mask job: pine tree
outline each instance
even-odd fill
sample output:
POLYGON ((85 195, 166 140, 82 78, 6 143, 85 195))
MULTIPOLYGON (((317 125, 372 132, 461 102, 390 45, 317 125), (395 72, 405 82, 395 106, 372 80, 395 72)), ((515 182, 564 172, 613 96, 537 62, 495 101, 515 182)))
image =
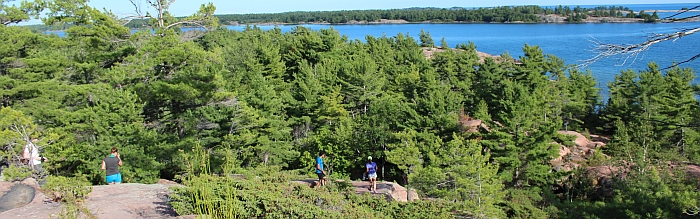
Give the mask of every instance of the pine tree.
POLYGON ((411 187, 411 182, 410 181, 417 170, 421 167, 422 162, 422 157, 416 142, 417 132, 414 130, 407 130, 395 134, 394 136, 398 141, 387 146, 391 149, 385 152, 385 154, 387 161, 397 165, 409 181, 407 184, 407 191, 410 191, 411 187))
POLYGON ((358 55, 351 60, 343 64, 337 73, 341 84, 343 85, 343 92, 345 95, 347 103, 348 102, 352 104, 348 107, 354 114, 362 114, 367 113, 371 103, 381 94, 386 82, 385 81, 385 76, 379 71, 379 67, 368 55, 358 55))
MULTIPOLYGON (((443 174, 439 174, 432 185, 433 189, 442 190, 443 198, 456 201, 462 203, 466 209, 475 209, 468 213, 479 218, 504 217, 503 212, 497 207, 506 198, 503 189, 503 185, 497 175, 498 168, 496 165, 489 163, 490 156, 487 151, 485 154, 481 145, 475 140, 466 140, 457 134, 453 134, 453 140, 442 145, 438 151, 437 158, 434 162, 435 167, 443 174), (439 175, 444 175, 444 177, 439 177, 439 175)), ((428 174, 429 178, 437 174, 428 174)))
POLYGON ((447 50, 450 49, 450 48, 444 37, 441 40, 441 47, 443 50, 447 50))
POLYGON ((421 29, 419 36, 421 44, 419 45, 422 47, 435 47, 434 42, 429 32, 427 32, 423 29, 421 29))

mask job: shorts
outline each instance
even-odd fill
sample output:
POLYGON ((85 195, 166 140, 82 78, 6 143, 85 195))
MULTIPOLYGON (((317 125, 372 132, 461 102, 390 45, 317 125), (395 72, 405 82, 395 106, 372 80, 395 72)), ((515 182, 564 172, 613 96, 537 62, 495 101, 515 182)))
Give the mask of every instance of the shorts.
POLYGON ((376 179, 377 178, 377 174, 375 173, 370 173, 369 175, 368 173, 368 178, 371 179, 376 179))
POLYGON ((42 168, 42 164, 40 163, 38 164, 34 164, 33 166, 33 170, 34 170, 41 173, 42 172, 45 170, 42 168))
POLYGON ((318 177, 319 180, 323 179, 327 176, 323 173, 317 173, 318 177))
POLYGON ((121 174, 119 173, 115 174, 114 174, 107 176, 106 177, 106 181, 108 184, 111 183, 121 183, 122 179, 121 178, 121 174))

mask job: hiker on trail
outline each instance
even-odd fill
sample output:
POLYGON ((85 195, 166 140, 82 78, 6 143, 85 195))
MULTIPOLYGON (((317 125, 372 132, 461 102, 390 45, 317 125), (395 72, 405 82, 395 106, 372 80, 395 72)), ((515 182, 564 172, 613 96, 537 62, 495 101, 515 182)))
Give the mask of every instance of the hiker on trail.
POLYGON ((325 186, 327 182, 326 172, 324 171, 324 167, 323 158, 325 158, 326 154, 324 151, 321 151, 316 159, 316 164, 315 169, 316 167, 316 173, 318 176, 319 182, 316 184, 319 186, 325 186))
POLYGON ((106 170, 106 182, 109 184, 118 184, 122 181, 120 172, 119 171, 119 167, 122 166, 122 161, 118 152, 118 148, 114 147, 111 150, 111 154, 103 160, 102 164, 101 169, 106 170))
POLYGON ((376 192, 376 188, 377 170, 377 165, 376 163, 372 161, 372 157, 370 155, 366 164, 366 170, 365 174, 367 174, 370 182, 370 189, 368 190, 376 192))
POLYGON ((39 149, 36 144, 37 144, 38 140, 37 138, 32 138, 30 142, 29 143, 25 145, 22 156, 28 163, 32 169, 38 172, 42 172, 43 170, 42 165, 42 161, 46 161, 48 160, 44 157, 39 155, 39 149))

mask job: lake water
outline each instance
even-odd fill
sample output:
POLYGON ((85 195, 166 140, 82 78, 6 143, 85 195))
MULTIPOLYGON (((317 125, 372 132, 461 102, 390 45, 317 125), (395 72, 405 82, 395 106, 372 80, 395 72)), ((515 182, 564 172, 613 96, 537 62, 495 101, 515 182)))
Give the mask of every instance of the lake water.
MULTIPOLYGON (((604 43, 625 44, 633 44, 645 41, 650 34, 669 33, 681 29, 699 27, 700 23, 608 23, 566 24, 388 24, 366 25, 301 25, 315 30, 332 28, 347 36, 351 40, 357 39, 364 40, 365 36, 370 35, 377 37, 386 36, 394 36, 399 33, 408 34, 417 40, 421 30, 428 31, 438 46, 442 38, 452 47, 461 43, 474 42, 478 50, 491 54, 497 55, 508 52, 514 59, 523 55, 522 48, 525 44, 540 46, 545 54, 551 54, 563 59, 568 64, 579 65, 582 61, 596 56, 590 49, 595 45, 589 40, 597 40, 604 43)), ((663 68, 671 65, 675 62, 684 61, 700 53, 700 34, 695 34, 673 41, 660 43, 638 56, 625 60, 615 57, 600 60, 586 67, 598 80, 603 91, 603 95, 607 96, 607 83, 613 80, 615 75, 623 70, 630 69, 637 71, 646 69, 649 62, 653 61, 663 68)), ((628 4, 623 6, 635 11, 646 10, 679 10, 683 8, 692 8, 698 4, 628 4)), ((680 65, 700 71, 700 60, 680 65)), ((288 31, 298 25, 283 25, 278 27, 284 31, 288 31)), ((230 30, 243 30, 245 26, 227 26, 230 30)), ((660 17, 670 16, 677 13, 659 13, 660 17)), ((260 26, 261 29, 272 29, 276 26, 260 26)), ((688 12, 688 15, 695 15, 699 12, 688 12)), ((595 7, 598 5, 588 5, 583 7, 595 7)), ((695 83, 700 83, 700 79, 696 78, 695 83)))
MULTIPOLYGON (((352 40, 357 39, 364 40, 365 36, 370 35, 378 37, 384 36, 394 36, 400 33, 407 34, 417 39, 421 30, 428 31, 438 46, 442 38, 452 47, 460 43, 474 42, 478 50, 487 53, 497 55, 507 52, 513 57, 517 58, 523 55, 522 48, 525 44, 540 46, 545 54, 551 54, 563 59, 568 64, 580 64, 582 60, 592 58, 595 54, 589 51, 594 44, 588 40, 595 39, 605 43, 628 44, 643 42, 650 33, 668 33, 678 29, 700 26, 700 23, 598 23, 594 24, 390 24, 368 25, 300 25, 314 30, 332 28, 352 40)), ((586 67, 593 73, 604 88, 607 82, 613 80, 614 76, 622 70, 629 69, 639 70, 646 69, 649 62, 653 61, 664 67, 689 59, 700 52, 700 34, 684 37, 674 42, 668 42, 660 43, 640 55, 625 62, 615 57, 601 60, 586 67)), ((695 69, 700 69, 700 60, 681 65, 695 69)), ((278 26, 283 31, 290 31, 294 26, 278 26)), ((229 26, 228 29, 243 30, 244 26, 229 26)), ((272 29, 274 26, 261 26, 260 29, 272 29)))

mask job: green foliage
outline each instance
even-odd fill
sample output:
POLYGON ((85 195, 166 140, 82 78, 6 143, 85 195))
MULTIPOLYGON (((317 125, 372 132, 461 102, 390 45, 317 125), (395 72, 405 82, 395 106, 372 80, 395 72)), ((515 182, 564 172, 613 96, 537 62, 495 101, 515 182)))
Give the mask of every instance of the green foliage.
POLYGON ((38 18, 40 13, 43 9, 44 5, 43 1, 32 1, 32 2, 24 0, 18 3, 10 3, 17 0, 0 0, 0 25, 5 26, 29 20, 31 18, 38 18))
POLYGON ((581 218, 581 217, 592 218, 688 218, 697 213, 698 200, 700 193, 696 192, 695 179, 685 178, 684 172, 653 167, 642 171, 634 170, 631 171, 624 182, 616 182, 614 187, 616 195, 609 200, 602 201, 582 202, 574 202, 567 205, 566 208, 571 209, 561 215, 562 218, 581 218))
POLYGON ((82 218, 85 216, 88 218, 97 218, 90 211, 84 201, 92 191, 92 187, 89 181, 83 177, 75 177, 71 178, 60 176, 49 176, 45 185, 42 189, 42 192, 47 195, 47 197, 53 201, 64 204, 63 208, 58 216, 65 219, 82 218))
POLYGON ((438 148, 440 148, 431 160, 431 165, 418 169, 416 174, 410 175, 410 181, 429 197, 435 197, 452 201, 461 206, 465 215, 479 215, 479 217, 492 218, 505 217, 504 213, 498 206, 505 197, 503 185, 497 176, 498 166, 489 163, 490 154, 482 154, 482 146, 475 140, 467 140, 455 134, 454 139, 438 148))
POLYGON ((438 201, 421 201, 406 203, 390 202, 382 198, 378 198, 367 195, 362 196, 354 194, 354 190, 345 183, 335 182, 319 189, 313 189, 304 184, 289 181, 289 173, 281 172, 275 168, 263 168, 244 170, 243 174, 244 178, 229 175, 232 170, 228 169, 224 170, 225 176, 212 176, 206 171, 209 167, 207 154, 198 149, 194 151, 195 156, 186 155, 192 170, 196 166, 200 174, 188 176, 183 182, 186 187, 173 187, 174 193, 171 197, 171 204, 179 214, 184 215, 190 214, 203 215, 213 218, 248 218, 255 217, 278 218, 381 218, 452 218, 456 217, 451 213, 456 206, 448 202, 438 201), (198 161, 190 160, 196 157, 198 161))
POLYGON ((89 195, 92 190, 92 187, 89 181, 88 181, 83 177, 74 177, 72 178, 60 176, 49 176, 45 185, 43 188, 43 192, 53 201, 70 202, 75 202, 83 200, 89 195))
POLYGON ((510 189, 507 191, 508 201, 503 203, 505 204, 507 210, 508 218, 548 218, 549 216, 547 212, 539 206, 541 201, 543 201, 543 198, 541 194, 542 191, 538 188, 528 188, 526 189, 510 189))
POLYGON ((605 164, 608 159, 605 154, 604 154, 602 149, 596 149, 593 153, 593 155, 589 158, 588 163, 588 165, 593 166, 600 166, 605 164))
POLYGON ((434 42, 434 41, 430 35, 430 33, 429 32, 425 32, 424 29, 422 29, 419 36, 420 38, 421 46, 424 47, 435 47, 434 42))
POLYGON ((10 165, 10 166, 2 170, 2 172, 5 181, 20 181, 25 179, 31 176, 32 174, 31 168, 27 166, 14 165, 10 165))
POLYGON ((4 107, 0 109, 0 128, 1 126, 0 132, 5 150, 10 150, 4 153, 12 152, 23 149, 24 144, 28 143, 32 137, 36 137, 37 125, 33 122, 31 117, 25 116, 23 112, 15 110, 9 107, 4 107))
POLYGON ((59 214, 57 216, 61 219, 80 219, 84 218, 93 219, 98 219, 96 218, 98 217, 91 213, 89 209, 86 204, 81 203, 79 204, 66 204, 59 214))
MULTIPOLYGON (((334 29, 314 30, 300 26, 284 33, 279 27, 265 31, 257 27, 247 27, 241 32, 216 27, 221 22, 340 22, 402 19, 413 22, 429 20, 443 22, 539 22, 538 14, 559 14, 577 22, 589 16, 623 16, 624 7, 585 8, 524 6, 445 10, 437 9, 382 10, 214 16, 215 5, 205 4, 192 16, 176 19, 168 10, 172 0, 163 1, 157 13, 140 23, 154 28, 133 33, 113 14, 89 7, 85 1, 56 0, 9 6, 3 1, 0 19, 22 20, 45 8, 45 23, 68 28, 66 38, 39 34, 26 27, 0 25, 0 150, 10 178, 24 178, 18 154, 31 137, 39 137, 43 156, 50 158, 43 168, 62 177, 79 177, 93 184, 105 183, 99 164, 113 146, 119 148, 124 164, 121 170, 125 182, 153 183, 160 178, 180 178, 189 187, 179 188, 174 204, 181 213, 205 214, 214 217, 289 217, 356 218, 507 217, 526 218, 561 217, 569 207, 583 208, 581 217, 605 217, 599 212, 615 206, 617 217, 675 217, 694 208, 694 184, 683 180, 682 174, 650 173, 651 169, 668 164, 700 161, 699 111, 694 88, 695 71, 689 69, 673 68, 662 72, 653 62, 646 71, 622 71, 610 85, 610 99, 602 105, 594 73, 569 66, 557 57, 545 53, 539 46, 524 45, 517 65, 508 54, 480 61, 474 43, 456 45, 454 50, 442 39, 443 50, 426 59, 421 46, 434 47, 435 42, 424 29, 417 40, 405 34, 350 40, 334 29), (600 195, 586 174, 554 171, 550 162, 557 157, 560 145, 575 146, 571 138, 556 133, 563 129, 612 136, 612 140, 588 160, 589 165, 624 163, 638 172, 615 186, 621 193, 600 195), (332 179, 356 180, 363 172, 364 157, 372 155, 380 166, 380 180, 399 182, 434 200, 399 204, 348 192, 348 183, 335 183, 318 191, 288 182, 313 176, 314 157, 321 149, 329 152, 326 162, 332 179), (652 201, 642 209, 631 204, 645 199, 652 201), (466 127, 474 118, 483 122, 477 127, 466 127), (181 31, 189 27, 202 27, 208 31, 181 31)), ((55 178, 56 183, 72 183, 71 178, 55 178)), ((75 204, 70 212, 80 212, 81 207, 75 204)))
POLYGON ((247 218, 254 217, 285 218, 289 217, 300 218, 405 218, 455 218, 450 212, 451 203, 438 201, 420 201, 403 204, 395 202, 389 202, 381 198, 372 197, 368 195, 360 196, 348 191, 338 191, 331 186, 321 190, 315 190, 305 185, 287 182, 274 182, 257 179, 238 180, 221 177, 208 177, 200 176, 199 179, 193 179, 191 186, 203 186, 201 187, 179 187, 175 189, 172 204, 179 214, 188 214, 207 215, 213 218, 247 218))
POLYGON ((42 137, 42 140, 33 144, 40 150, 49 144, 52 140, 56 139, 56 135, 49 131, 41 130, 39 126, 35 124, 32 117, 26 115, 21 111, 15 110, 9 107, 2 107, 0 110, 0 140, 0 161, 7 165, 3 172, 4 178, 9 181, 22 180, 29 177, 33 177, 37 179, 43 178, 42 174, 32 170, 30 166, 27 165, 26 161, 23 157, 23 152, 25 145, 29 144, 33 138, 37 138, 42 137))
POLYGON ((664 75, 655 63, 650 63, 648 69, 637 72, 625 71, 615 77, 615 81, 610 83, 611 95, 610 99, 603 110, 603 117, 617 137, 612 140, 616 143, 607 148, 611 154, 640 162, 648 162, 657 159, 683 160, 696 158, 691 151, 697 150, 694 144, 689 146, 688 142, 695 142, 697 137, 696 129, 688 127, 698 119, 693 117, 697 112, 697 102, 691 83, 695 76, 691 69, 671 68, 664 75), (684 153, 690 155, 683 157, 684 153))

